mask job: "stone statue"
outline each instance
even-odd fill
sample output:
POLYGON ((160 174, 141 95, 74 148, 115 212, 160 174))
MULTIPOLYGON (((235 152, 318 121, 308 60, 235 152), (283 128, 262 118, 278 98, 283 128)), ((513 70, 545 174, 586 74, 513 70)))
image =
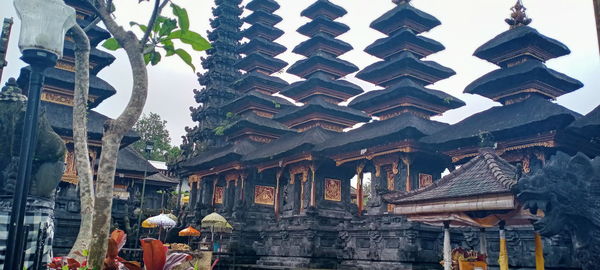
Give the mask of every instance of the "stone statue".
MULTIPOLYGON (((17 87, 15 79, 11 78, 3 89, 0 95, 0 178, 1 195, 9 195, 13 194, 17 178, 17 174, 20 146, 20 141, 26 107, 26 102, 27 98, 21 94, 21 90, 17 87)), ((29 195, 34 197, 51 198, 58 184, 61 180, 64 170, 64 159, 66 148, 63 141, 52 129, 43 112, 42 112, 39 119, 38 128, 38 140, 32 168, 32 183, 29 195)))
POLYGON ((533 213, 537 213, 538 209, 544 211, 544 218, 534 223, 534 227, 542 236, 549 237, 556 235, 564 231, 570 233, 573 240, 576 258, 585 270, 597 269, 600 264, 600 216, 600 156, 592 160, 580 152, 572 158, 565 153, 559 152, 547 162, 543 169, 521 179, 514 188, 519 201, 533 213))

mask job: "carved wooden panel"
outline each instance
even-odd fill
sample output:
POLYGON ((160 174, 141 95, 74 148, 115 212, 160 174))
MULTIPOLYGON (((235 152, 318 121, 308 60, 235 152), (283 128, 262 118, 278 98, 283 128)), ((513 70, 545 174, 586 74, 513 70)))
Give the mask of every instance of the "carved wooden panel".
POLYGON ((426 174, 419 173, 419 188, 424 188, 433 184, 433 180, 432 175, 426 174))
POLYGON ((270 186, 264 186, 256 185, 255 188, 254 197, 254 201, 256 204, 269 205, 274 205, 275 197, 275 188, 270 186))
POLYGON ((215 188, 214 197, 214 203, 217 204, 223 204, 224 202, 224 187, 220 186, 216 186, 215 188))
POLYGON ((325 200, 335 201, 339 201, 338 202, 342 200, 341 191, 341 181, 339 180, 326 178, 325 181, 325 189, 324 196, 325 200))

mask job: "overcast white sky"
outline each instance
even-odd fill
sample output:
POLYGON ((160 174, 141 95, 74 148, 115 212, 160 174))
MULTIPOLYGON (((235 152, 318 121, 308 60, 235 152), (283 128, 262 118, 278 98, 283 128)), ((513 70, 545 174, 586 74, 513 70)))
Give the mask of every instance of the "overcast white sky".
MULTIPOLYGON (((496 104, 480 96, 461 94, 467 84, 497 67, 471 55, 475 49, 509 27, 503 21, 511 14, 509 9, 516 0, 413 0, 412 5, 437 17, 443 24, 424 35, 445 44, 446 49, 427 58, 454 69, 458 74, 430 87, 445 91, 465 101, 468 106, 450 111, 436 119, 445 122, 454 123, 496 104)), ((579 113, 586 114, 600 104, 600 59, 592 4, 592 0, 524 0, 528 15, 533 19, 531 26, 548 36, 560 40, 571 49, 572 54, 547 62, 549 67, 582 81, 585 87, 573 93, 560 97, 557 102, 579 113)), ((188 107, 197 106, 193 97, 193 88, 200 88, 196 76, 189 67, 175 57, 163 61, 159 66, 149 67, 150 91, 145 111, 158 113, 166 120, 174 144, 179 145, 185 126, 193 126, 188 107)), ((350 31, 339 38, 352 44, 356 49, 340 57, 355 64, 361 69, 378 60, 363 52, 364 48, 384 35, 368 27, 370 23, 394 6, 391 0, 330 0, 348 10, 348 14, 338 20, 352 27, 350 31)), ((117 61, 102 71, 99 76, 113 85, 119 93, 98 106, 98 111, 112 117, 118 116, 126 104, 131 92, 131 74, 125 54, 121 51, 116 53, 117 61)), ((283 7, 275 13, 285 18, 278 26, 287 33, 276 41, 286 46, 289 50, 278 57, 291 64, 303 57, 292 53, 291 49, 307 38, 294 31, 309 20, 300 16, 300 12, 314 2, 313 0, 277 0, 283 7)), ((191 20, 192 29, 203 34, 210 28, 209 21, 214 0, 173 0, 188 10, 191 20)), ((128 21, 147 22, 150 7, 148 3, 137 4, 137 0, 114 0, 117 7, 117 19, 128 27, 128 21)), ((20 55, 17 46, 19 23, 16 19, 8 55, 9 66, 5 70, 3 78, 16 77, 24 63, 18 59, 20 55)), ((11 0, 0 0, 0 17, 16 17, 11 0)), ((356 79, 349 75, 349 80, 360 85, 366 90, 377 89, 374 85, 356 79)), ((201 68, 200 59, 205 53, 193 53, 196 68, 201 68)), ((291 82, 300 78, 284 73, 283 78, 291 82)), ((170 9, 165 9, 166 14, 170 14, 170 9)))

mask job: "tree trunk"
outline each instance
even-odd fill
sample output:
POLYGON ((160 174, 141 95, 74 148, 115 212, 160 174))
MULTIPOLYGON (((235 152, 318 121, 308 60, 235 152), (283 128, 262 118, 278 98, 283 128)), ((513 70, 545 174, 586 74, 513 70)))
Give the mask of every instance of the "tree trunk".
POLYGON ((75 243, 69 253, 69 257, 77 259, 81 261, 83 258, 81 254, 82 250, 88 250, 92 235, 93 210, 94 204, 93 173, 89 158, 89 153, 87 141, 87 104, 89 88, 89 65, 90 43, 86 34, 80 26, 78 24, 70 30, 75 44, 75 66, 76 70, 73 117, 73 128, 74 150, 75 162, 79 183, 80 195, 81 223, 79 232, 75 243))
POLYGON ((88 263, 91 269, 102 269, 107 249, 107 245, 111 220, 111 213, 117 156, 121 141, 124 135, 131 129, 142 113, 147 98, 148 82, 147 72, 142 52, 143 48, 134 33, 126 31, 116 23, 109 13, 105 3, 97 0, 98 12, 107 29, 127 53, 132 71, 133 81, 132 93, 128 105, 117 119, 107 121, 104 126, 104 133, 102 141, 102 151, 97 176, 93 226, 92 230, 93 234, 88 263))

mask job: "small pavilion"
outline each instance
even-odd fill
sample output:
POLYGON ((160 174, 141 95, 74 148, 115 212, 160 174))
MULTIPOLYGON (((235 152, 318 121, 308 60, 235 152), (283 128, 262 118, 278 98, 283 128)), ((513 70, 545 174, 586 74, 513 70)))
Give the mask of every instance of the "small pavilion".
MULTIPOLYGON (((524 210, 517 200, 511 189, 517 182, 519 174, 518 169, 497 155, 495 150, 491 148, 483 148, 479 150, 479 155, 433 184, 427 187, 409 192, 397 192, 385 194, 383 198, 386 202, 394 204, 394 213, 407 216, 409 220, 444 227, 444 270, 450 270, 452 262, 450 242, 450 227, 481 227, 480 239, 480 252, 486 254, 488 249, 485 239, 485 228, 499 226, 500 231, 500 250, 499 261, 501 269, 508 269, 508 258, 505 234, 505 226, 529 226, 537 217, 524 210)), ((536 234, 536 264, 543 264, 543 254, 541 248, 541 238, 536 234), (537 260, 540 253, 541 260, 537 260)))

